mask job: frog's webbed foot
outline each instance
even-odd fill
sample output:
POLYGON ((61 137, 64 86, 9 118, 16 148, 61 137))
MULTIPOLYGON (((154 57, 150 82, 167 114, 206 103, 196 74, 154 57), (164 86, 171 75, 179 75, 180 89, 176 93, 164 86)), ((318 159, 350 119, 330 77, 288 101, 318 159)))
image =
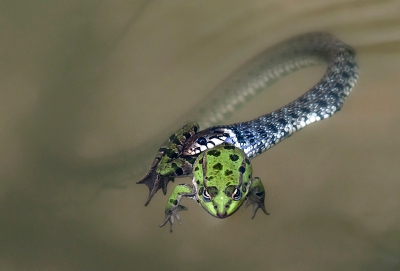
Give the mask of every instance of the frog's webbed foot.
POLYGON ((150 169, 142 179, 137 182, 139 184, 146 184, 149 189, 149 195, 145 205, 146 207, 154 195, 159 189, 162 189, 165 196, 167 190, 168 181, 174 181, 174 177, 178 177, 190 175, 192 172, 192 165, 197 157, 194 156, 181 157, 183 145, 190 137, 197 133, 199 127, 197 123, 189 123, 178 130, 175 134, 171 135, 165 144, 159 149, 150 169))
POLYGON ((163 227, 168 221, 170 224, 170 232, 173 232, 173 225, 175 218, 181 225, 181 221, 178 212, 181 211, 186 211, 188 208, 184 206, 178 204, 178 205, 166 212, 166 216, 164 222, 158 226, 163 227))
POLYGON ((250 188, 247 201, 244 208, 245 210, 251 203, 253 206, 253 213, 252 218, 253 220, 255 216, 258 210, 259 209, 263 209, 262 210, 266 215, 270 214, 266 211, 264 202, 265 198, 265 191, 262 183, 260 179, 256 177, 255 177, 250 188))
POLYGON ((156 171, 158 163, 154 163, 153 165, 143 178, 136 183, 139 184, 145 184, 149 189, 149 195, 147 200, 145 204, 145 206, 147 206, 152 198, 159 189, 162 189, 164 195, 166 194, 167 190, 167 186, 169 181, 174 181, 174 177, 163 176, 157 173, 156 171))
POLYGON ((264 202, 262 202, 251 200, 250 196, 245 204, 244 210, 245 209, 251 204, 253 205, 253 213, 252 218, 253 220, 257 212, 257 210, 261 208, 266 215, 267 215, 271 214, 267 212, 265 208, 264 202))

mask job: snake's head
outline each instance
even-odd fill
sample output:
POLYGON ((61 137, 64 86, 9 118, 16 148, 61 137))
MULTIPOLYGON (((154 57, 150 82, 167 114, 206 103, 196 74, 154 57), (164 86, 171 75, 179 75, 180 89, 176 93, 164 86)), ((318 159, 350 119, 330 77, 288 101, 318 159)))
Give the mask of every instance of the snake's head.
POLYGON ((196 155, 201 153, 208 149, 214 148, 214 147, 219 145, 225 142, 228 143, 232 143, 230 134, 228 129, 211 127, 211 128, 201 131, 196 134, 187 140, 184 145, 182 151, 183 155, 196 155))

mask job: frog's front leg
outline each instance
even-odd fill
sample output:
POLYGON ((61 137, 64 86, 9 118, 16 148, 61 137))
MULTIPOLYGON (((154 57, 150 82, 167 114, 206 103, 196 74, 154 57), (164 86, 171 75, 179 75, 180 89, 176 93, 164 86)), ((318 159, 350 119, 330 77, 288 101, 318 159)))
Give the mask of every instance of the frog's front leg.
POLYGON ((244 208, 245 209, 251 204, 253 204, 253 214, 252 219, 254 218, 258 209, 261 208, 266 215, 269 215, 265 208, 264 202, 265 198, 265 190, 260 178, 256 177, 253 177, 251 185, 249 191, 248 198, 244 208))
POLYGON ((180 223, 180 218, 178 212, 180 211, 187 210, 187 207, 180 205, 180 201, 183 197, 187 197, 191 199, 194 199, 195 195, 195 188, 191 185, 185 184, 181 184, 177 186, 176 186, 167 202, 165 212, 165 219, 163 223, 159 225, 161 227, 165 225, 168 221, 170 224, 170 232, 174 231, 173 230, 173 225, 175 217, 180 223))

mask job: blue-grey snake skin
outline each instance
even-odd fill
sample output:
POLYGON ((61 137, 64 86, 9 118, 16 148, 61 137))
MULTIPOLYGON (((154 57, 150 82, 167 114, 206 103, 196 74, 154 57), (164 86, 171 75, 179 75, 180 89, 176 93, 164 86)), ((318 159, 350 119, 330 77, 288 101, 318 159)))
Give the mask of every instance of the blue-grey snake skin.
POLYGON ((340 110, 345 100, 357 82, 358 76, 358 67, 356 61, 354 49, 327 33, 308 33, 281 43, 255 58, 232 75, 228 80, 228 84, 222 86, 221 92, 230 93, 230 99, 212 101, 214 107, 203 112, 202 117, 199 122, 203 127, 223 119, 235 110, 235 105, 243 103, 251 96, 255 94, 285 75, 289 74, 296 70, 322 62, 326 62, 328 67, 323 77, 317 84, 296 100, 270 113, 249 121, 228 125, 214 126, 199 132, 186 143, 183 152, 187 155, 194 155, 224 142, 230 143, 243 150, 249 158, 253 158, 310 124, 327 118, 340 110))

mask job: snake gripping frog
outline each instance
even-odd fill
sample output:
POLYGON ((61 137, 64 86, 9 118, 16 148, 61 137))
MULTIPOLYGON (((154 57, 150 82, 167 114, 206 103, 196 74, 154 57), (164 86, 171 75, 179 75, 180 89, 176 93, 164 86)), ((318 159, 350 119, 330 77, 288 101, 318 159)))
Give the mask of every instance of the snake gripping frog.
POLYGON ((181 199, 185 197, 195 200, 211 215, 218 218, 225 218, 235 213, 247 198, 246 207, 253 203, 253 218, 260 207, 265 214, 269 214, 266 210, 264 205, 265 191, 260 179, 252 176, 252 167, 249 159, 242 150, 228 143, 223 143, 224 134, 213 137, 221 144, 206 150, 197 155, 185 155, 185 143, 190 142, 189 138, 197 133, 198 127, 197 123, 189 123, 169 138, 168 142, 161 147, 149 171, 138 183, 145 183, 149 188, 150 194, 146 206, 157 191, 162 188, 165 195, 168 182, 173 181, 174 177, 180 177, 193 175, 192 184, 183 184, 176 186, 167 202, 164 222, 159 226, 163 226, 169 221, 170 229, 172 233, 174 220, 181 221, 177 212, 188 209, 179 204, 181 199))
POLYGON ((343 104, 358 80, 359 70, 354 49, 328 33, 307 33, 288 40, 266 51, 244 65, 218 88, 226 97, 219 101, 214 99, 207 110, 200 111, 208 124, 218 122, 235 110, 238 104, 245 102, 247 98, 259 92, 280 78, 303 67, 325 62, 329 65, 322 79, 300 97, 276 110, 251 120, 227 125, 213 126, 201 131, 196 123, 189 123, 172 135, 158 153, 149 171, 139 182, 147 185, 150 191, 146 206, 159 188, 166 194, 167 184, 176 177, 193 176, 193 185, 178 185, 167 203, 165 224, 169 221, 172 225, 175 218, 179 219, 178 212, 187 209, 178 203, 185 196, 196 200, 208 212, 215 217, 224 218, 235 212, 247 197, 248 204, 254 204, 254 215, 259 207, 266 213, 264 206, 264 189, 259 179, 251 177, 251 166, 249 161, 310 124, 329 118, 341 109, 343 104))

